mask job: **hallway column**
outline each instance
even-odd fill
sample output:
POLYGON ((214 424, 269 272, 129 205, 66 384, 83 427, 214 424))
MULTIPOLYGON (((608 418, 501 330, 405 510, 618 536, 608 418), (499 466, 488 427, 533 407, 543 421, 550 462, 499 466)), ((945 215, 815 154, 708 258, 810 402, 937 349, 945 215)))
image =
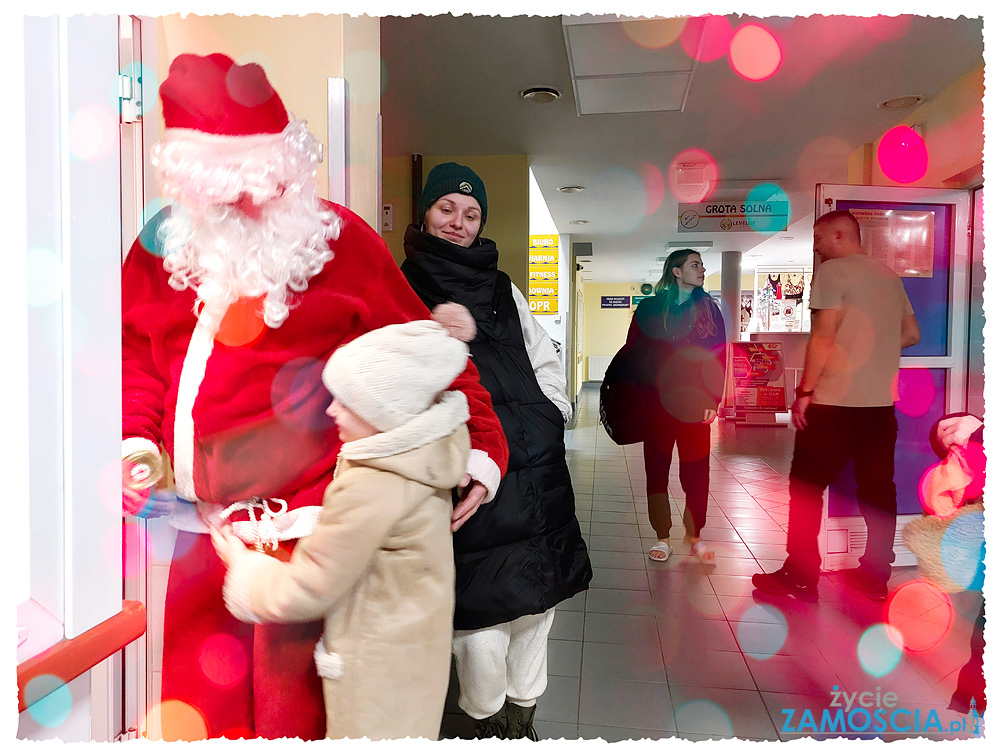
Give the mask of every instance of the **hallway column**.
MULTIPOLYGON (((740 311, 740 298, 742 282, 741 264, 742 252, 738 251, 722 251, 721 284, 722 311, 726 329, 727 341, 739 341, 741 316, 740 311)), ((722 416, 732 418, 732 389, 729 378, 728 350, 727 350, 726 379, 726 391, 723 403, 722 416)))
POLYGON ((726 326, 727 339, 731 341, 739 340, 741 280, 742 280, 741 267, 742 251, 722 251, 721 288, 722 310, 726 326))

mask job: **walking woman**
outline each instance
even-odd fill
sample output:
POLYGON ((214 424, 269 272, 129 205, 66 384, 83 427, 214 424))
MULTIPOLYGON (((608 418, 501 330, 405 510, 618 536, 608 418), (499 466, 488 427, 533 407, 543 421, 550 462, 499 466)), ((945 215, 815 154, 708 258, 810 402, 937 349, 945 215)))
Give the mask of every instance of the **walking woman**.
POLYGON ((479 176, 466 166, 446 162, 431 169, 418 203, 423 225, 407 227, 404 238, 405 258, 401 270, 428 308, 450 300, 466 306, 476 319, 477 335, 468 346, 484 387, 489 391, 510 448, 509 466, 493 501, 483 506, 455 532, 456 598, 453 647, 460 687, 459 706, 476 720, 476 737, 537 738, 533 725, 536 701, 547 685, 546 649, 555 605, 587 588, 593 573, 578 521, 563 440, 564 428, 572 414, 562 367, 550 339, 531 314, 524 296, 499 269, 496 243, 480 236, 488 213, 485 187, 479 176))
POLYGON ((715 420, 723 393, 726 337, 724 321, 719 307, 703 289, 705 270, 700 254, 688 248, 671 252, 664 265, 663 273, 654 290, 656 295, 639 302, 626 339, 640 379, 658 399, 649 409, 649 429, 643 444, 649 519, 658 541, 647 554, 653 561, 666 561, 672 552, 669 542, 671 519, 668 479, 674 444, 678 450, 680 483, 687 499, 684 514, 685 540, 691 547, 691 552, 706 564, 714 561, 714 550, 699 538, 706 519, 709 490, 709 460, 711 440, 711 423, 715 420))

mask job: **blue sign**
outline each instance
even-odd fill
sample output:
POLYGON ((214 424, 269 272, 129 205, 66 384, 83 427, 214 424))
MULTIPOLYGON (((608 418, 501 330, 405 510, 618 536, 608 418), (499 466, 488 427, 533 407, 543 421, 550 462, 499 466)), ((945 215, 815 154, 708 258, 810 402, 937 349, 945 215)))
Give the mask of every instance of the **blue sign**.
POLYGON ((626 296, 601 296, 601 308, 630 308, 630 296, 624 295, 626 296))

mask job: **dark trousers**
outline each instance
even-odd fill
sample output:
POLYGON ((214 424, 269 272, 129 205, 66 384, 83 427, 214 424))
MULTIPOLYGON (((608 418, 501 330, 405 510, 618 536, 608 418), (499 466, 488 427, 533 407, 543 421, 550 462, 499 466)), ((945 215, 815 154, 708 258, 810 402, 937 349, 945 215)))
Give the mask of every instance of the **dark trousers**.
POLYGON ((806 412, 807 428, 796 432, 789 484, 790 499, 786 565, 802 579, 814 583, 818 580, 821 562, 818 540, 822 517, 823 493, 837 478, 850 458, 854 463, 858 505, 867 525, 866 549, 860 565, 873 580, 888 581, 893 555, 896 518, 896 489, 893 481, 895 444, 898 430, 893 407, 842 407, 826 405, 810 405, 806 412))
POLYGON ((709 462, 711 443, 711 425, 703 423, 684 423, 669 417, 656 422, 650 436, 643 442, 643 448, 649 520, 659 539, 666 539, 671 525, 669 500, 666 496, 673 448, 676 443, 679 459, 679 479, 687 501, 684 522, 687 534, 697 538, 705 524, 709 491, 709 462))
POLYGON ((973 699, 976 703, 978 713, 983 713, 986 708, 985 685, 983 662, 985 643, 984 639, 985 623, 985 598, 973 627, 970 643, 971 655, 969 660, 959 671, 956 690, 953 695, 950 708, 967 712, 973 699))

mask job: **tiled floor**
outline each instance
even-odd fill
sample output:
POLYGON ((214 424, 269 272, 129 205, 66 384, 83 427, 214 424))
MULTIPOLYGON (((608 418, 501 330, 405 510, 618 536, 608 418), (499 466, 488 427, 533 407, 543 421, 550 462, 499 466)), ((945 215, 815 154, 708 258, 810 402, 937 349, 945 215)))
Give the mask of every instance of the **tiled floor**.
MULTIPOLYGON (((641 445, 619 447, 610 440, 597 421, 597 389, 588 386, 581 394, 575 423, 565 436, 580 522, 588 544, 595 575, 589 590, 558 606, 549 639, 548 689, 538 702, 535 726, 541 738, 600 738, 608 741, 679 736, 685 739, 731 738, 767 740, 830 736, 809 728, 810 714, 819 728, 835 687, 846 692, 895 692, 899 699, 898 729, 913 723, 913 711, 919 709, 922 734, 936 740, 972 737, 972 716, 964 717, 947 709, 958 670, 969 657, 969 637, 981 598, 977 592, 952 595, 948 604, 922 592, 912 600, 875 604, 847 588, 836 573, 822 576, 818 604, 806 605, 789 598, 765 602, 751 593, 750 574, 779 567, 784 560, 787 517, 787 480, 793 437, 792 428, 737 428, 725 421, 713 425, 711 496, 703 538, 716 546, 716 565, 707 568, 691 558, 681 539, 682 494, 674 465, 670 486, 674 509, 673 554, 666 563, 651 562, 644 553, 657 541, 647 518, 641 445), (918 652, 900 651, 876 626, 887 619, 918 652), (930 711, 934 711, 946 732, 936 731, 930 711)), ((454 675, 441 736, 471 738, 474 726, 457 705, 454 675)), ((906 592, 915 591, 916 568, 894 569, 890 590, 915 582, 906 592)), ((915 737, 884 725, 883 739, 915 737)), ((867 712, 846 719, 863 731, 867 712)), ((849 731, 848 736, 871 739, 877 734, 849 731)))

